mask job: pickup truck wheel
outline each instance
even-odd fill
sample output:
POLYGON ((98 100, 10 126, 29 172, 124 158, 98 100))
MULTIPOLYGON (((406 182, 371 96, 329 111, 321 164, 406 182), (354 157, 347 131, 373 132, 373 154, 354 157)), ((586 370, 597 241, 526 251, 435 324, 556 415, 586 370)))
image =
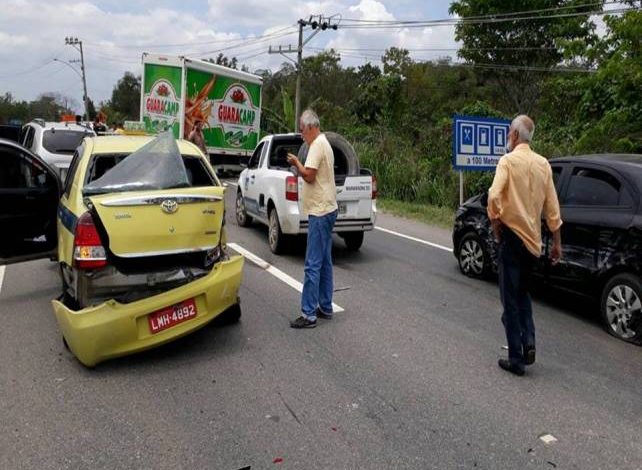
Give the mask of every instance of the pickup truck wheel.
POLYGON ((639 277, 628 273, 614 275, 605 285, 602 291, 601 305, 601 312, 605 327, 610 334, 627 342, 640 343, 642 339, 642 283, 639 277))
POLYGON ((269 246, 272 252, 276 254, 282 253, 284 248, 285 242, 285 236, 282 232, 280 227, 280 223, 278 217, 277 211, 273 207, 269 214, 268 239, 269 246))
POLYGON ((351 251, 358 251, 363 244, 364 236, 364 232, 348 232, 342 234, 348 250, 351 251))
POLYGON ((236 200, 236 219, 239 226, 244 227, 249 226, 252 222, 252 217, 247 214, 243 197, 241 191, 238 190, 236 200))

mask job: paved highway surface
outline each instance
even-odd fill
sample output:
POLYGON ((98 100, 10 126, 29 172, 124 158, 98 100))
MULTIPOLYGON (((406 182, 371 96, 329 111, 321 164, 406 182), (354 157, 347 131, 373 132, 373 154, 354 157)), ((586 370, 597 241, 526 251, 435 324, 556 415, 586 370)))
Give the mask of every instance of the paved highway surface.
POLYGON ((310 330, 292 330, 287 323, 298 315, 300 295, 290 284, 302 281, 304 248, 299 245, 282 257, 269 253, 266 228, 259 226, 238 228, 233 215, 235 186, 230 186, 227 200, 229 240, 266 263, 246 263, 241 293, 243 316, 238 326, 210 327, 160 349, 103 363, 93 370, 85 369, 64 349, 49 302, 60 290, 55 264, 44 260, 6 267, 0 293, 0 469, 86 469, 181 468, 229 470, 250 469, 638 469, 642 467, 642 349, 607 336, 587 304, 559 293, 538 292, 534 306, 538 339, 537 363, 521 378, 507 374, 496 366, 505 343, 495 282, 467 279, 458 272, 448 231, 383 215, 377 225, 412 238, 378 230, 368 233, 360 253, 347 252, 341 239, 334 238, 336 304, 344 310, 310 330))

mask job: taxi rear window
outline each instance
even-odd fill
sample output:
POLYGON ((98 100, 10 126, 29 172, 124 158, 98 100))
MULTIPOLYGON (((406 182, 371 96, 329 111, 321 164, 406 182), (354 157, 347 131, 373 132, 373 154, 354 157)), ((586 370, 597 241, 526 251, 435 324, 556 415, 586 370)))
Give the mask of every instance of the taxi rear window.
MULTIPOLYGON (((205 166, 200 157, 192 155, 188 155, 182 154, 183 160, 191 187, 210 186, 219 186, 218 182, 213 177, 205 166)), ((101 177, 114 166, 130 155, 128 154, 116 153, 118 154, 94 154, 91 158, 87 173, 85 179, 85 186, 101 177)))

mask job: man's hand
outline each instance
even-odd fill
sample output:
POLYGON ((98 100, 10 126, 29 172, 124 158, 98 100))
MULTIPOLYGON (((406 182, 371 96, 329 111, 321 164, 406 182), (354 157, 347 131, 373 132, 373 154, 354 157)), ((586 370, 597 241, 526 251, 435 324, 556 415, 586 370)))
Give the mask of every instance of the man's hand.
POLYGON ((501 243, 502 222, 498 219, 492 219, 491 222, 491 226, 497 243, 501 243))
POLYGON ((287 155, 287 159, 288 163, 297 167, 297 169, 300 163, 297 156, 291 153, 288 153, 287 155))
POLYGON ((560 261, 562 257, 561 238, 560 230, 559 229, 553 232, 553 241, 550 254, 550 258, 553 265, 556 265, 560 261))

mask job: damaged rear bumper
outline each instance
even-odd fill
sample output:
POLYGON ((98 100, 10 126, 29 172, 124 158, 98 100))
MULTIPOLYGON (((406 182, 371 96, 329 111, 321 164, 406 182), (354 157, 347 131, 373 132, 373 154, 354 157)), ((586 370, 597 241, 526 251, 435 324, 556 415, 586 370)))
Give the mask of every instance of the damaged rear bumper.
POLYGON ((242 277, 243 257, 235 256, 226 261, 218 263, 209 274, 179 287, 151 297, 125 304, 110 300, 75 312, 56 299, 52 303, 59 327, 71 350, 80 362, 90 367, 104 360, 152 348, 169 342, 196 330, 204 326, 230 307, 238 302, 238 292, 242 277), (154 334, 150 330, 148 315, 162 309, 190 299, 194 299, 197 313, 195 317, 154 334))

